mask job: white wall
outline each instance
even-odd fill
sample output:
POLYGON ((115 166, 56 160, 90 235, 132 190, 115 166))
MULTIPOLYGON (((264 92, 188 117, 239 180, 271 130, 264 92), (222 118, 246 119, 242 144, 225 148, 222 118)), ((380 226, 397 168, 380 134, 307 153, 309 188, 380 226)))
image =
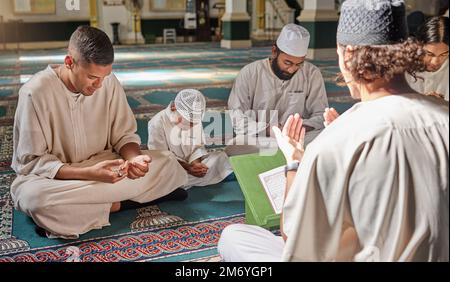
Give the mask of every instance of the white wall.
MULTIPOLYGON (((11 19, 21 19, 27 22, 41 22, 64 21, 86 21, 90 19, 89 10, 89 0, 80 0, 80 11, 69 11, 66 9, 65 0, 56 0, 56 14, 52 15, 15 15, 13 12, 13 0, 0 0, 0 14, 6 22, 11 19)), ((150 11, 150 0, 144 0, 144 5, 142 15, 142 19, 179 19, 184 18, 184 12, 172 12, 150 11)), ((217 17, 219 11, 216 9, 211 9, 216 2, 221 2, 221 0, 210 0, 210 17, 217 17)))
MULTIPOLYGON (((165 12, 160 11, 154 12, 156 11, 150 11, 150 1, 149 0, 145 1, 144 2, 144 3, 142 15, 142 19, 179 19, 184 18, 184 11, 176 12, 169 12, 171 11, 165 12)), ((212 18, 218 17, 218 9, 212 9, 213 5, 218 2, 224 2, 220 0, 209 0, 210 17, 214 17, 212 18)), ((169 1, 171 0, 167 0, 165 1, 169 1)))
POLYGON ((80 11, 70 11, 66 9, 66 5, 65 0, 56 0, 56 14, 34 15, 14 15, 14 9, 13 0, 0 0, 0 14, 4 19, 6 21, 13 19, 21 19, 25 22, 47 22, 70 21, 84 21, 89 20, 89 0, 80 0, 80 11))
POLYGON ((104 6, 103 3, 98 3, 97 8, 99 19, 99 28, 103 30, 110 38, 112 42, 113 38, 113 32, 111 24, 112 22, 116 22, 120 23, 119 28, 119 39, 122 40, 125 35, 126 35, 128 31, 129 19, 129 14, 124 6, 104 6))

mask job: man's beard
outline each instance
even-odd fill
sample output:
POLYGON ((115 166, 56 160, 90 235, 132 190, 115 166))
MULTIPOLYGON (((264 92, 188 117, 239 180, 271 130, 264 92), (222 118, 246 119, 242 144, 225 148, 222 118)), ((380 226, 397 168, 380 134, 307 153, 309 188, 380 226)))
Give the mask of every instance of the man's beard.
POLYGON ((272 59, 271 66, 272 70, 277 77, 282 80, 289 80, 297 73, 295 72, 291 74, 287 72, 282 71, 279 67, 278 62, 278 55, 276 58, 272 59))

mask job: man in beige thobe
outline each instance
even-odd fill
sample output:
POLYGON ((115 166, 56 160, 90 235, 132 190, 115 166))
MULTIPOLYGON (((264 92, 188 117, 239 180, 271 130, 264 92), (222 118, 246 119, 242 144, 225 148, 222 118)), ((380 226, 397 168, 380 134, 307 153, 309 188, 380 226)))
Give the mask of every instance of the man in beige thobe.
POLYGON ((140 137, 136 135, 137 125, 123 89, 116 77, 111 73, 114 53, 111 43, 105 33, 97 29, 89 27, 79 27, 71 37, 68 54, 63 65, 51 66, 35 75, 20 89, 14 127, 14 150, 12 167, 18 175, 10 188, 15 207, 30 216, 38 226, 46 230, 46 235, 50 237, 77 238, 80 234, 109 225, 109 213, 121 210, 121 202, 127 200, 139 203, 146 203, 170 194, 187 183, 187 174, 172 155, 166 151, 140 151, 140 137))

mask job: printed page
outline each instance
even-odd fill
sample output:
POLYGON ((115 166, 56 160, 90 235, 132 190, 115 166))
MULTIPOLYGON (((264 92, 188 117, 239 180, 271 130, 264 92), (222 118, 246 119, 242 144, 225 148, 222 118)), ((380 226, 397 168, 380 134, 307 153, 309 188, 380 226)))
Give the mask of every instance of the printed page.
POLYGON ((286 187, 286 179, 284 171, 284 166, 279 167, 258 175, 267 195, 276 214, 281 214, 284 198, 284 194, 286 187))

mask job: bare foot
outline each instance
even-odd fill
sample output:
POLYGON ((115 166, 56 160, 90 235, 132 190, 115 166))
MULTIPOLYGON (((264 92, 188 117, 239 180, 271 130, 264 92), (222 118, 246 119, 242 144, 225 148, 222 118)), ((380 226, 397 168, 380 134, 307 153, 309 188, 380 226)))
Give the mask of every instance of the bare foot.
POLYGON ((121 203, 119 202, 115 202, 117 203, 113 203, 110 210, 110 213, 114 213, 119 211, 121 207, 121 203))

